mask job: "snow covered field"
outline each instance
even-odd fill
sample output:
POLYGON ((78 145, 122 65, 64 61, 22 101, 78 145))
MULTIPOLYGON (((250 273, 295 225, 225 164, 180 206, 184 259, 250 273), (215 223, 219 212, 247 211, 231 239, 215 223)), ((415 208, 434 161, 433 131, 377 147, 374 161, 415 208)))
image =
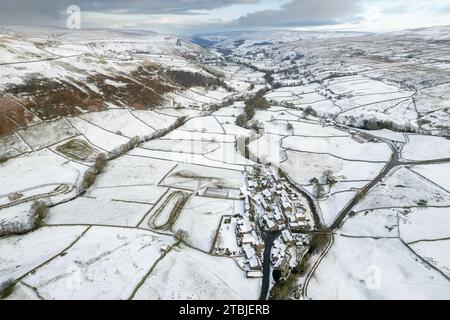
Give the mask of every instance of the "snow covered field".
POLYGON ((130 229, 92 227, 85 235, 61 256, 51 261, 45 266, 26 276, 22 281, 35 288, 43 298, 50 299, 126 299, 133 293, 133 289, 146 274, 148 269, 161 257, 164 249, 173 244, 174 240, 170 237, 154 234, 150 232, 130 229))
POLYGON ((450 158, 450 140, 445 138, 429 136, 411 135, 408 136, 409 142, 405 146, 402 152, 403 158, 410 160, 424 160, 437 159, 450 158))
POLYGON ((134 298, 138 300, 154 299, 197 300, 205 299, 220 300, 224 299, 233 300, 240 300, 244 299, 253 300, 257 299, 259 295, 260 285, 260 279, 247 279, 236 263, 230 258, 213 257, 209 255, 187 247, 180 247, 172 250, 155 268, 144 283, 137 292, 134 298))
POLYGON ((239 208, 235 200, 228 200, 203 197, 193 197, 187 203, 174 227, 175 230, 180 229, 187 231, 188 234, 186 242, 190 245, 205 252, 209 252, 212 248, 221 219, 223 215, 233 215, 239 213, 239 211, 235 209, 239 208))
POLYGON ((318 269, 309 287, 309 295, 314 299, 443 299, 450 299, 450 285, 447 279, 438 272, 429 268, 421 261, 417 259, 414 253, 410 251, 397 239, 374 239, 368 238, 356 239, 336 235, 333 247, 318 269))

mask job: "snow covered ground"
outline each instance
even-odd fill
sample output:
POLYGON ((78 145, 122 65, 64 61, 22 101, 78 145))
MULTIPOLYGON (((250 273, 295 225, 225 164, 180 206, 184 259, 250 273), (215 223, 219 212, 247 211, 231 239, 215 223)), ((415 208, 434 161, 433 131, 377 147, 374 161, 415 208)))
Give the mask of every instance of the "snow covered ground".
POLYGON ((330 252, 319 266, 309 287, 309 295, 314 299, 444 299, 450 299, 450 285, 447 279, 435 270, 431 269, 421 261, 397 239, 350 238, 341 236, 336 236, 330 252))
POLYGON ((134 299, 140 300, 153 299, 197 300, 205 299, 220 300, 224 299, 229 300, 256 300, 259 296, 259 292, 261 283, 261 279, 247 279, 234 260, 229 258, 214 257, 191 248, 185 247, 180 248, 174 248, 152 271, 152 272, 137 292, 134 299))
POLYGON ((408 135, 409 142, 405 146, 402 152, 403 158, 410 160, 430 160, 435 159, 450 158, 450 140, 445 138, 429 136, 415 135, 408 135), (435 146, 437 147, 430 147, 435 146))
POLYGON ((223 215, 233 215, 241 212, 236 209, 239 207, 235 200, 218 199, 203 197, 192 197, 186 205, 181 214, 178 220, 174 226, 174 230, 180 229, 188 232, 186 243, 205 252, 210 252, 212 248, 221 219, 223 215))
POLYGON ((131 296, 135 287, 146 274, 148 269, 160 258, 166 248, 173 244, 174 240, 170 237, 155 234, 148 231, 143 231, 132 229, 128 229, 100 227, 92 227, 86 234, 61 256, 51 261, 42 268, 37 269, 34 273, 27 275, 22 281, 35 288, 44 299, 126 299, 131 296))

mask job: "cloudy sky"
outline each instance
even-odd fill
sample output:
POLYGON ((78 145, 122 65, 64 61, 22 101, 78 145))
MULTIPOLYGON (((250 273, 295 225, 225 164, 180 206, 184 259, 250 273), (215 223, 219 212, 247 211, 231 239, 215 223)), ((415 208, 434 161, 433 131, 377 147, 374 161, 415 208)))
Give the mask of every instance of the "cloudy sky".
POLYGON ((0 24, 44 25, 65 27, 68 18, 67 7, 76 4, 81 10, 81 27, 104 27, 150 29, 158 32, 188 34, 203 32, 262 29, 299 28, 381 31, 450 24, 450 0, 126 0, 100 0, 96 1, 80 0, 0 0, 0 24))

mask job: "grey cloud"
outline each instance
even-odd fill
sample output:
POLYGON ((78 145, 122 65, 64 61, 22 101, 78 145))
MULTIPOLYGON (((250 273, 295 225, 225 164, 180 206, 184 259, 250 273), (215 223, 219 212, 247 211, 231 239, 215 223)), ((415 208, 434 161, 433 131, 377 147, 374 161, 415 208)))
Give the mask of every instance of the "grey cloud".
POLYGON ((251 4, 260 2, 260 0, 130 0, 126 1, 122 0, 105 0, 101 1, 83 0, 29 0, 25 1, 9 0, 0 0, 0 23, 5 24, 29 24, 52 25, 60 24, 64 21, 66 8, 72 4, 77 5, 84 11, 103 13, 149 14, 191 14, 191 10, 209 10, 228 6, 234 4, 251 4))
POLYGON ((295 0, 285 5, 279 10, 265 10, 249 14, 238 19, 234 24, 242 26, 303 26, 326 25, 334 24, 344 20, 348 20, 360 12, 360 0, 295 0))

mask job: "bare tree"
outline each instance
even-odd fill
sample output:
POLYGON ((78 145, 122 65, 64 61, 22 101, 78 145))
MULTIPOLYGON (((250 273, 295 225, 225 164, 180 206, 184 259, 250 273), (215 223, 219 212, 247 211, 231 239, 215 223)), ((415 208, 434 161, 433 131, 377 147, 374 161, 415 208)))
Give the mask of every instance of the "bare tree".
POLYGON ((182 229, 178 229, 175 233, 174 235, 177 240, 181 242, 185 242, 187 240, 189 235, 188 232, 182 229))

